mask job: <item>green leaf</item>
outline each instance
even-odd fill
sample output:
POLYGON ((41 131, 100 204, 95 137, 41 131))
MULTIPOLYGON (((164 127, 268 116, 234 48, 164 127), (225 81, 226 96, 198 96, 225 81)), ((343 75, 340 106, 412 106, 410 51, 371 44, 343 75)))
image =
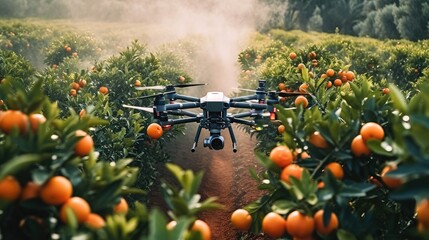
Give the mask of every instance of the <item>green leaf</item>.
POLYGON ((1 166, 0 171, 0 179, 3 179, 5 176, 10 175, 14 175, 20 172, 24 171, 35 164, 45 159, 44 158, 44 157, 40 155, 32 154, 24 154, 26 155, 21 155, 13 158, 6 163, 1 166))
POLYGON ((394 105, 399 111, 403 113, 407 113, 407 103, 404 96, 402 94, 400 89, 398 88, 393 84, 389 84, 390 94, 392 100, 394 105))
POLYGON ((287 200, 278 200, 273 203, 272 208, 273 211, 279 214, 285 214, 289 213, 292 209, 297 207, 298 206, 295 202, 287 200))
POLYGON ((341 240, 357 240, 357 238, 351 233, 343 229, 339 229, 337 232, 337 238, 341 240))
POLYGON ((151 240, 155 240, 164 239, 168 240, 169 239, 168 235, 169 235, 167 230, 166 227, 167 222, 165 217, 161 212, 160 210, 156 209, 154 209, 151 213, 149 219, 149 235, 148 239, 151 240))
POLYGON ((386 141, 382 141, 374 139, 369 139, 366 143, 370 150, 371 150, 377 154, 385 156, 391 157, 395 156, 393 149, 393 146, 391 145, 386 141))

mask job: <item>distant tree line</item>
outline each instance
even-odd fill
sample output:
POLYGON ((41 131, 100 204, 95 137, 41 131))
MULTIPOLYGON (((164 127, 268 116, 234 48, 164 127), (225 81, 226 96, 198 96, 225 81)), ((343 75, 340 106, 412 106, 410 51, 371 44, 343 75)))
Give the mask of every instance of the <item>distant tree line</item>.
POLYGON ((335 32, 339 31, 340 33, 358 36, 367 36, 382 39, 397 39, 401 38, 415 41, 423 39, 429 39, 429 0, 260 0, 271 5, 285 5, 285 10, 282 18, 277 17, 276 21, 271 21, 269 27, 280 27, 288 30, 295 29, 300 29, 306 31, 335 32))

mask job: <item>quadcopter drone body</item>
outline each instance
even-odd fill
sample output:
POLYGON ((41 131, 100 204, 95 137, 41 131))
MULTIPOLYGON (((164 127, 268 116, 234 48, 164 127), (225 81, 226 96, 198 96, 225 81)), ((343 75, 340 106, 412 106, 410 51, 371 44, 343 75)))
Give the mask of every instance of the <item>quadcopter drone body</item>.
POLYGON ((210 132, 210 136, 203 141, 203 145, 213 150, 220 150, 224 148, 224 139, 221 135, 221 130, 228 129, 232 142, 233 152, 237 152, 237 144, 232 127, 233 122, 250 126, 255 126, 255 120, 260 119, 266 116, 275 117, 276 108, 275 104, 279 103, 279 96, 303 95, 302 93, 278 92, 273 91, 267 92, 265 88, 266 81, 260 79, 258 88, 254 90, 255 94, 230 98, 226 97, 223 92, 208 92, 204 97, 200 98, 179 94, 175 92, 175 87, 186 87, 204 85, 206 84, 185 84, 165 86, 141 87, 137 87, 136 90, 156 89, 165 91, 161 93, 153 95, 139 97, 135 99, 149 98, 154 97, 154 104, 152 108, 127 105, 122 106, 153 113, 154 118, 157 119, 162 126, 174 125, 194 122, 199 123, 191 151, 194 152, 197 146, 202 129, 206 129, 210 132), (231 108, 247 109, 247 111, 233 114, 227 111, 231 108), (188 109, 196 109, 200 108, 203 112, 197 113, 185 110, 188 109), (168 115, 175 115, 185 117, 170 119, 168 115), (182 100, 185 102, 176 103, 175 100, 182 100), (256 100, 256 103, 248 102, 256 100), (254 119, 243 119, 249 117, 254 119), (168 98, 169 103, 166 102, 168 98))

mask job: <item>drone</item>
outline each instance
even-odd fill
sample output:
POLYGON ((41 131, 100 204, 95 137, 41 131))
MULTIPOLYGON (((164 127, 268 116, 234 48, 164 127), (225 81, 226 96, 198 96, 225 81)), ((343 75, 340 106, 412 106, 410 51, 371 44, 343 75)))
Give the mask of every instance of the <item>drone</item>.
POLYGON ((271 120, 275 119, 277 108, 274 106, 279 103, 279 98, 284 97, 300 95, 306 95, 306 93, 296 92, 288 92, 266 91, 266 80, 258 80, 258 86, 255 90, 251 89, 239 89, 253 91, 254 94, 229 98, 223 92, 213 91, 200 98, 180 94, 176 92, 176 88, 181 88, 205 85, 205 83, 183 84, 179 84, 163 86, 158 86, 136 87, 136 90, 162 90, 162 92, 156 94, 137 97, 131 99, 139 99, 154 98, 153 108, 128 105, 124 104, 123 107, 145 111, 153 114, 154 119, 158 120, 161 126, 170 126, 192 122, 199 123, 191 151, 194 152, 198 144, 202 129, 207 129, 211 135, 203 140, 203 146, 213 150, 220 150, 224 148, 224 139, 221 133, 223 129, 228 129, 232 142, 233 153, 237 152, 237 142, 233 131, 232 124, 236 123, 254 127, 257 120, 269 116, 271 120), (239 109, 245 109, 245 111, 233 113, 227 111, 232 108, 239 109), (187 109, 202 109, 201 113, 195 113, 187 109), (179 116, 182 118, 171 118, 168 116, 179 116), (177 103, 176 100, 183 100, 177 103))

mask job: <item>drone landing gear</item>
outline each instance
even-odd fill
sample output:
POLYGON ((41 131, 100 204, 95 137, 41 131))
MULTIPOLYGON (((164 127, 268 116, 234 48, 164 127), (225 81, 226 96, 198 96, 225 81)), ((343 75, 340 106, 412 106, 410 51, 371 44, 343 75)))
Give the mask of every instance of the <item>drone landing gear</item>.
POLYGON ((235 136, 233 132, 233 130, 230 124, 228 127, 228 128, 230 135, 233 147, 233 151, 234 153, 237 152, 237 144, 235 136))
POLYGON ((199 125, 197 130, 193 145, 191 151, 191 152, 195 152, 195 149, 197 146, 198 141, 201 133, 202 127, 203 126, 199 125))

